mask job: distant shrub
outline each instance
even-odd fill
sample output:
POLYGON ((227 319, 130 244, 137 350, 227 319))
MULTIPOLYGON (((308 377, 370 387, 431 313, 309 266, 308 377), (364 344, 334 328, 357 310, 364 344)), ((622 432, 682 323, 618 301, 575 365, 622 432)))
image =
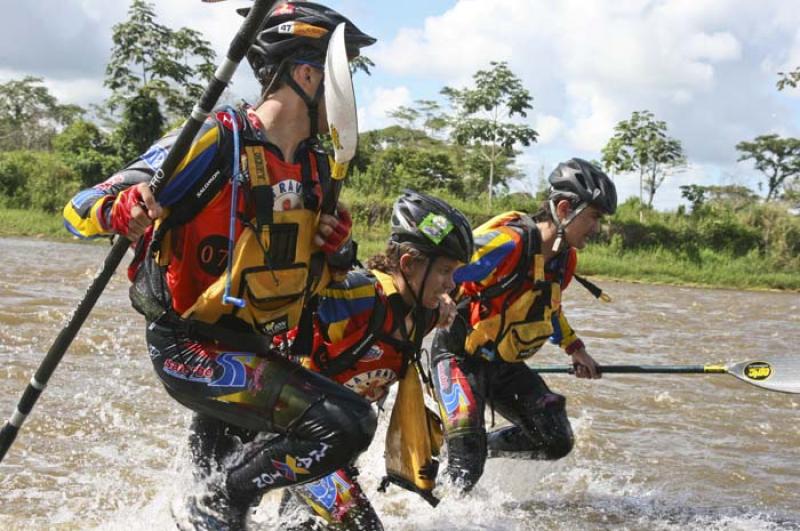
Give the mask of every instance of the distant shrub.
POLYGON ((80 187, 79 180, 74 171, 66 165, 59 156, 51 152, 35 151, 16 151, 0 153, 0 189, 4 195, 4 202, 6 206, 17 208, 33 208, 51 212, 60 211, 63 206, 80 187))

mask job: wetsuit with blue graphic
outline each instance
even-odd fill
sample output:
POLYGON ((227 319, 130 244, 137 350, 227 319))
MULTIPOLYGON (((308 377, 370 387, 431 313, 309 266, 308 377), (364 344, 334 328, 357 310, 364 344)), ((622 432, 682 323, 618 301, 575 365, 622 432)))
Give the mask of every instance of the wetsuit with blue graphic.
MULTIPOLYGON (((469 354, 464 350, 468 334, 475 322, 497 315, 510 306, 510 301, 525 290, 537 290, 536 284, 527 281, 518 288, 494 300, 484 300, 473 313, 464 305, 450 330, 437 330, 432 344, 431 375, 444 426, 448 452, 447 476, 463 490, 470 490, 482 475, 486 457, 502 456, 529 459, 557 459, 569 454, 573 445, 573 434, 566 414, 564 397, 551 391, 540 376, 527 367, 524 362, 508 362, 499 355, 491 341, 479 345, 469 354), (491 408, 493 424, 495 411, 511 424, 487 434, 484 415, 487 406, 491 408)), ((526 259, 522 227, 508 225, 474 230, 476 248, 471 263, 456 272, 456 280, 462 284, 462 297, 474 296, 507 279, 515 272, 520 261, 526 259)), ((566 350, 580 341, 568 323, 559 305, 554 300, 550 320, 542 328, 551 331, 550 340, 566 350)), ((565 288, 575 268, 575 251, 569 248, 543 265, 547 281, 565 288)), ((522 312, 522 319, 530 319, 534 312, 522 312)))
MULTIPOLYGON (((131 292, 134 305, 148 320, 146 335, 152 365, 170 396, 195 412, 190 439, 199 477, 221 479, 201 501, 231 527, 243 526, 248 511, 270 489, 312 481, 349 465, 370 443, 376 426, 376 416, 368 402, 354 392, 271 351, 271 334, 248 327, 232 314, 206 326, 182 318, 202 293, 225 274, 230 223, 235 223, 235 241, 252 225, 256 207, 245 183, 236 198, 237 217, 231 218, 233 156, 242 159, 243 167, 252 153, 262 160, 272 188, 270 199, 275 212, 303 208, 317 211, 322 202, 324 170, 313 141, 301 142, 292 161, 286 161, 277 146, 267 140, 256 115, 247 109, 219 111, 204 124, 159 201, 175 214, 194 197, 211 194, 170 229, 169 237, 162 240, 159 257, 147 249, 155 234, 152 225, 139 243, 136 261, 128 272, 134 282, 131 292), (236 131, 243 149, 234 155, 232 136, 236 131)), ((136 184, 149 181, 173 145, 177 131, 161 139, 141 157, 103 183, 77 194, 64 209, 65 225, 74 234, 87 238, 112 235, 113 206, 120 194, 136 184)), ((213 527, 214 523, 198 522, 203 527, 213 527)))
MULTIPOLYGON (((325 372, 330 363, 358 344, 369 334, 371 326, 379 328, 380 332, 359 357, 340 370, 329 374, 332 379, 374 403, 385 398, 391 385, 399 379, 414 353, 414 344, 403 340, 397 332, 399 319, 404 319, 407 315, 396 315, 395 310, 399 306, 390 304, 389 296, 398 297, 390 276, 377 272, 355 270, 348 273, 344 279, 331 283, 321 294, 314 324, 314 347, 305 364, 312 370, 325 372), (378 304, 385 310, 382 324, 371 323, 378 304), (394 334, 394 340, 387 339, 394 334)), ((350 467, 336 472, 320 480, 291 489, 294 501, 308 506, 330 526, 337 529, 370 530, 383 529, 381 522, 357 481, 357 469, 350 467)), ((428 325, 423 334, 427 334, 435 324, 437 313, 423 310, 428 325)), ((283 512, 289 511, 290 498, 285 496, 283 512)))

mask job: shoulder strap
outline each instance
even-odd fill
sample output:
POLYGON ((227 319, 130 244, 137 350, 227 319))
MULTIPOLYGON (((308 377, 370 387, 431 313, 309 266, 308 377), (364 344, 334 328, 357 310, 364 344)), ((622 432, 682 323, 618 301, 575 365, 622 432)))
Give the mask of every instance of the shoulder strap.
POLYGON ((291 352, 292 356, 299 359, 308 355, 313 350, 314 334, 313 318, 318 306, 318 296, 315 295, 304 305, 300 316, 297 328, 297 333, 291 347, 291 352))
MULTIPOLYGON (((321 193, 324 204, 324 199, 330 192, 331 174, 329 156, 323 151, 319 150, 315 145, 310 148, 310 153, 315 159, 321 193)), ((315 210, 319 209, 321 203, 317 203, 318 199, 314 191, 314 183, 309 171, 308 177, 304 174, 303 190, 305 207, 315 210)))
POLYGON ((535 222, 528 216, 523 216, 506 224, 506 226, 515 227, 522 229, 523 252, 513 272, 500 282, 489 287, 481 292, 477 297, 484 300, 493 299, 506 293, 517 289, 526 279, 530 278, 530 272, 535 255, 541 253, 541 236, 535 222))
MULTIPOLYGON (((224 186, 232 177, 232 156, 233 144, 227 128, 217 117, 218 113, 214 111, 212 115, 219 133, 219 149, 205 174, 195 182, 171 208, 168 215, 155 230, 150 248, 153 252, 158 250, 163 239, 169 230, 187 223, 200 213, 207 204, 221 191, 224 186)), ((234 110, 238 123, 245 124, 242 133, 244 144, 251 143, 256 140, 244 110, 228 107, 224 110, 234 110)))
POLYGON ((420 312, 417 317, 413 336, 406 339, 397 339, 391 335, 399 328, 403 337, 408 337, 409 333, 405 330, 404 309, 401 297, 397 295, 389 295, 388 300, 388 305, 392 310, 393 324, 388 332, 384 331, 383 327, 387 314, 387 305, 376 295, 372 313, 362 338, 349 348, 339 353, 337 357, 331 360, 323 360, 317 357, 316 362, 325 376, 332 377, 354 366, 362 357, 366 355, 374 344, 379 341, 387 343, 403 354, 403 364, 400 377, 404 374, 408 364, 420 349, 424 338, 427 334, 431 316, 429 312, 420 312))
POLYGON ((320 368, 323 375, 330 377, 337 375, 356 364, 370 349, 379 338, 384 339, 381 334, 384 321, 385 321, 387 308, 381 300, 380 296, 376 294, 372 312, 364 334, 361 339, 349 348, 343 351, 335 358, 331 360, 324 360, 319 357, 315 360, 320 368))
POLYGON ((151 250, 155 251, 159 249, 162 241, 169 230, 187 223, 197 215, 222 189, 225 184, 230 178, 230 168, 218 168, 208 174, 205 178, 198 180, 197 184, 180 200, 170 210, 168 215, 158 226, 153 235, 151 246, 151 250))

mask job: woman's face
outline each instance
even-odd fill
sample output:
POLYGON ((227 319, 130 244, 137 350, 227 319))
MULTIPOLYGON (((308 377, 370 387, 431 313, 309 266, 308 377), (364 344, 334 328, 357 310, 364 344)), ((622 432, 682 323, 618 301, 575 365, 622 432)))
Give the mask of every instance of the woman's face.
MULTIPOLYGON (((408 255, 403 255, 408 257, 404 270, 408 281, 407 289, 413 290, 414 296, 418 295, 420 287, 425 282, 423 295, 420 302, 427 309, 437 309, 442 295, 451 291, 456 287, 453 278, 453 274, 460 264, 457 260, 446 257, 436 257, 430 269, 426 280, 424 278, 428 263, 428 260, 414 260, 408 255)), ((401 268, 405 260, 401 259, 401 268)))

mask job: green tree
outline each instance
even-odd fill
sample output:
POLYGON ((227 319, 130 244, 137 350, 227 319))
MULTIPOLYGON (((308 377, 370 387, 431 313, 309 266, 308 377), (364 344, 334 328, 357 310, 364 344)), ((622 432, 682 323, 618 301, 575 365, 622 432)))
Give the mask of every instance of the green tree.
POLYGON ((52 212, 58 212, 70 197, 78 191, 79 184, 74 171, 67 166, 58 154, 44 151, 25 150, 0 153, 0 200, 8 206, 21 209, 34 208, 52 212))
POLYGON ((204 40, 198 32, 185 28, 175 31, 157 22, 153 4, 143 0, 133 0, 129 9, 127 21, 114 25, 112 38, 114 44, 110 61, 106 68, 105 85, 114 92, 110 102, 113 108, 119 106, 120 102, 136 95, 146 94, 157 99, 164 104, 167 115, 186 116, 204 87, 201 81, 213 73, 215 55, 208 41, 204 40))
POLYGON ((611 172, 620 173, 638 173, 640 186, 640 204, 644 203, 644 189, 648 192, 647 206, 651 208, 656 191, 671 172, 682 169, 686 163, 681 141, 667 136, 667 126, 664 121, 656 120, 652 112, 645 110, 633 112, 630 119, 621 121, 615 126, 615 133, 602 150, 603 165, 611 172))
POLYGON ((165 120, 161 112, 158 100, 148 90, 143 90, 125 101, 122 119, 113 135, 112 143, 117 153, 126 161, 131 160, 148 149, 161 135, 165 120))
POLYGON ((453 146, 456 166, 463 182, 464 198, 478 199, 487 188, 487 176, 494 174, 494 184, 491 192, 498 192, 502 195, 508 191, 508 182, 515 179, 520 179, 524 178, 524 173, 516 164, 516 158, 520 151, 514 149, 499 154, 493 161, 487 159, 481 151, 475 149, 453 146))
POLYGON ((42 83, 42 78, 27 76, 20 80, 13 80, 0 85, 0 151, 24 149, 49 149, 51 140, 58 130, 76 119, 83 111, 79 106, 59 104, 57 100, 42 83))
POLYGON ((191 73, 184 79, 183 91, 170 91, 167 101, 167 109, 178 109, 181 119, 190 113, 194 103, 200 99, 207 83, 214 75, 216 55, 209 42, 203 39, 202 34, 195 30, 184 27, 174 32, 172 38, 174 49, 185 71, 191 73))
POLYGON ((440 104, 433 100, 424 100, 415 100, 414 106, 400 106, 395 110, 390 112, 389 116, 400 122, 401 125, 409 129, 420 130, 429 137, 433 138, 437 138, 447 126, 447 116, 444 115, 440 104))
POLYGON ((379 185, 379 189, 383 192, 389 191, 395 194, 404 188, 429 191, 436 190, 446 190, 456 192, 460 182, 454 171, 452 161, 446 150, 422 149, 410 149, 399 147, 389 147, 377 154, 364 175, 365 184, 371 183, 379 185))
POLYGON ((682 197, 689 201, 692 205, 692 212, 696 214, 704 212, 704 206, 711 204, 718 205, 726 209, 739 210, 754 203, 758 197, 753 191, 746 187, 738 185, 701 185, 692 184, 680 186, 682 197))
MULTIPOLYGON (((502 162, 513 161, 515 157, 514 146, 518 145, 527 146, 536 141, 538 133, 526 125, 508 121, 515 117, 524 118, 532 107, 532 97, 505 62, 491 62, 489 70, 479 70, 473 77, 475 87, 462 89, 446 87, 441 90, 442 94, 447 97, 455 112, 448 120, 452 138, 457 144, 465 146, 476 154, 488 164, 488 196, 491 203, 495 183, 501 184, 510 176, 497 171, 503 167, 502 162)), ((513 168, 513 163, 505 166, 513 168)))
POLYGON ((80 180, 81 187, 90 187, 103 180, 109 176, 125 162, 120 158, 113 148, 110 138, 98 128, 95 124, 81 119, 74 122, 53 138, 53 148, 67 166, 71 168, 80 180))
POLYGON ((398 122, 399 122, 402 127, 414 130, 418 128, 418 124, 421 114, 415 107, 401 106, 387 114, 398 122))
POLYGON ((400 126, 391 126, 381 130, 370 131, 360 135, 358 152, 351 164, 353 171, 351 185, 368 193, 376 189, 384 191, 397 192, 407 187, 423 190, 437 189, 459 194, 463 193, 463 184, 458 171, 456 152, 457 148, 439 140, 430 138, 421 131, 400 126))
POLYGON ((790 201, 794 203, 800 203, 800 177, 796 177, 788 181, 784 182, 782 195, 784 200, 790 201))
POLYGON ((689 184, 691 185, 683 185, 679 187, 681 191, 681 196, 692 204, 692 212, 696 214, 700 212, 704 206, 707 200, 706 194, 707 188, 701 185, 689 184))
POLYGON ((371 75, 371 70, 375 65, 373 61, 368 57, 364 55, 360 55, 350 60, 350 66, 351 74, 355 74, 356 72, 361 71, 368 75, 371 75))
POLYGON ((779 72, 778 74, 780 78, 777 83, 778 90, 783 90, 788 87, 795 88, 800 84, 800 67, 796 67, 794 71, 788 72, 779 72))
POLYGON ((792 138, 782 138, 775 134, 757 136, 752 142, 742 141, 736 145, 736 149, 742 153, 737 161, 753 160, 753 166, 766 177, 767 192, 766 201, 777 198, 781 188, 788 179, 792 179, 800 175, 800 139, 792 138))

